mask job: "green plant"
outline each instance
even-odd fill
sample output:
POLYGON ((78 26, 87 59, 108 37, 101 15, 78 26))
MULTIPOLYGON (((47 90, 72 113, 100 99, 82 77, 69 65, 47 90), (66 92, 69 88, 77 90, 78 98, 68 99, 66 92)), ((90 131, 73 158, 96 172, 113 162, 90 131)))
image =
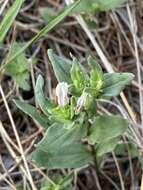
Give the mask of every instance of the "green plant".
POLYGON ((123 135, 128 136, 129 131, 127 120, 117 115, 107 115, 99 114, 97 105, 99 100, 102 98, 108 99, 118 95, 125 87, 125 86, 130 84, 134 77, 134 75, 130 73, 118 73, 104 74, 99 64, 90 55, 87 60, 88 69, 85 69, 74 56, 72 61, 66 61, 54 54, 52 50, 48 50, 48 55, 53 67, 56 76, 59 83, 56 88, 57 102, 54 102, 48 98, 45 98, 43 91, 44 81, 43 77, 39 74, 36 84, 36 101, 41 111, 40 112, 32 106, 18 100, 14 100, 17 106, 23 111, 42 125, 47 130, 43 138, 36 146, 36 148, 29 157, 40 166, 50 169, 59 168, 78 168, 91 163, 97 163, 102 159, 105 154, 113 151, 121 140, 123 135))

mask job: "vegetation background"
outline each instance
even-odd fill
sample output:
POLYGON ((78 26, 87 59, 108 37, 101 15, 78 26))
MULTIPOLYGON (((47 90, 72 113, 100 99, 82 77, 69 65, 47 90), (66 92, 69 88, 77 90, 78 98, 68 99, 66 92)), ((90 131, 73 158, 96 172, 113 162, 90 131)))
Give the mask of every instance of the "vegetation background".
MULTIPOLYGON (((20 111, 14 104, 12 100, 16 98, 35 105, 35 96, 34 92, 36 79, 39 74, 43 75, 45 79, 45 95, 54 98, 54 92, 57 82, 47 56, 47 49, 51 48, 60 56, 66 59, 70 59, 70 53, 77 57, 84 66, 85 62, 85 57, 90 54, 96 58, 102 67, 104 71, 109 72, 115 71, 120 72, 132 72, 136 76, 131 86, 127 87, 125 91, 119 97, 105 103, 105 107, 99 105, 100 111, 108 114, 113 113, 117 113, 126 114, 133 126, 133 130, 138 134, 138 138, 134 140, 136 145, 140 143, 143 148, 142 132, 143 112, 143 87, 142 83, 143 69, 143 0, 131 0, 124 4, 113 10, 83 15, 84 16, 70 14, 47 34, 47 30, 43 31, 41 39, 37 36, 36 40, 32 38, 45 26, 49 23, 52 18, 59 14, 70 1, 58 0, 26 0, 21 6, 20 1, 4 23, 2 21, 9 9, 16 1, 8 0, 0 0, 0 18, 1 22, 0 29, 0 61, 1 65, 0 74, 0 172, 0 190, 18 189, 19 190, 31 189, 50 190, 49 183, 53 183, 50 178, 56 179, 60 176, 68 175, 71 170, 62 170, 46 171, 27 161, 25 156, 33 150, 35 145, 42 137, 44 133, 44 129, 38 124, 20 111), (22 52, 20 56, 14 57, 18 51, 22 52), (10 59, 13 65, 8 64, 10 59), (12 18, 15 21, 11 23, 12 18), (30 41, 31 43, 25 43, 30 41)), ((104 162, 100 168, 93 166, 82 168, 79 171, 75 170, 76 177, 72 180, 67 181, 70 185, 69 190, 73 189, 80 190, 106 190, 119 189, 134 190, 141 189, 142 169, 142 149, 140 149, 140 161, 138 156, 131 152, 123 156, 113 154, 109 154, 105 157, 104 162)), ((56 186, 53 190, 58 189, 56 186)))

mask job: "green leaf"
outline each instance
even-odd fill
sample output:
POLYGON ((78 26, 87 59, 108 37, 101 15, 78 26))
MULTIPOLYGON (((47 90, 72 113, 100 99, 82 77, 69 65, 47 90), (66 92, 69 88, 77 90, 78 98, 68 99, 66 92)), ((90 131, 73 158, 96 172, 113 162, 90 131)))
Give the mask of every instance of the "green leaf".
POLYGON ((110 74, 104 74, 104 83, 103 83, 101 96, 104 97, 110 97, 119 95, 121 91, 125 88, 125 86, 130 84, 132 81, 134 77, 134 75, 130 73, 110 73, 112 74, 108 73, 110 74))
POLYGON ((91 68, 90 75, 90 87, 94 89, 93 94, 96 95, 100 90, 102 86, 103 82, 103 72, 101 67, 90 55, 88 58, 88 64, 89 64, 91 68))
POLYGON ((135 144, 134 142, 129 142, 126 144, 122 143, 117 145, 114 151, 117 156, 128 156, 132 158, 137 158, 140 164, 142 169, 143 169, 143 160, 142 151, 138 149, 138 148, 135 144))
POLYGON ((36 82, 35 92, 36 100, 37 103, 45 115, 49 116, 50 112, 51 111, 49 110, 54 108, 54 104, 50 101, 52 100, 46 99, 45 99, 43 91, 44 81, 43 77, 40 75, 39 75, 36 82))
POLYGON ((36 120, 42 127, 47 128, 49 127, 47 120, 44 116, 45 115, 40 114, 36 109, 36 108, 24 102, 18 100, 14 100, 14 102, 18 108, 28 115, 32 118, 36 120))
POLYGON ((117 7, 126 2, 128 1, 126 0, 103 0, 105 1, 101 0, 97 0, 99 1, 99 10, 102 11, 107 11, 117 7))
POLYGON ((55 183, 57 184, 55 185, 53 185, 48 182, 46 178, 42 181, 40 190, 55 190, 55 188, 62 190, 73 190, 72 182, 73 180, 73 173, 68 174, 65 176, 62 175, 58 173, 53 173, 50 177, 54 182, 55 183))
POLYGON ((34 162, 35 162, 40 166, 50 169, 63 168, 78 168, 88 164, 92 161, 92 157, 89 151, 79 142, 83 135, 82 131, 84 127, 78 127, 78 126, 68 129, 64 129, 66 128, 62 125, 55 123, 53 126, 48 129, 44 137, 41 142, 37 145, 36 150, 32 153, 31 158, 34 162))
POLYGON ((114 150, 118 144, 118 143, 120 139, 119 137, 115 138, 114 138, 103 142, 98 144, 97 147, 96 153, 98 157, 102 157, 104 154, 114 151, 114 150))
POLYGON ((30 46, 34 43, 36 42, 47 33, 51 30, 59 23, 67 16, 68 16, 72 9, 77 6, 80 1, 77 1, 71 5, 67 8, 61 13, 53 19, 38 33, 28 42, 18 51, 13 55, 14 56, 10 58, 12 59, 7 60, 7 62, 11 62, 12 61, 23 52, 30 46))
POLYGON ((107 141, 113 139, 122 135, 125 133, 128 127, 128 125, 127 121, 123 118, 119 116, 110 116, 102 115, 104 116, 100 116, 96 117, 94 123, 92 125, 89 137, 88 138, 88 139, 92 144, 97 143, 99 143, 107 141))
POLYGON ((60 186, 58 185, 54 185, 50 186, 47 184, 48 185, 44 184, 46 185, 42 186, 40 190, 61 190, 60 186))
POLYGON ((98 1, 96 0, 87 0, 89 1, 85 0, 81 0, 79 4, 71 11, 71 14, 76 14, 74 13, 79 14, 79 13, 84 14, 95 13, 96 8, 95 10, 95 4, 93 3, 96 3, 97 4, 97 8, 98 8, 98 4, 96 2, 98 1))
POLYGON ((27 71, 20 73, 16 75, 14 75, 12 76, 14 80, 15 80, 17 85, 21 88, 26 91, 28 91, 32 88, 31 87, 29 84, 29 74, 28 69, 27 71))
POLYGON ((79 4, 73 9, 71 13, 73 14, 77 13, 77 14, 81 13, 82 14, 91 14, 102 11, 107 11, 111 9, 115 8, 127 1, 128 0, 103 0, 105 1, 101 0, 91 0, 89 1, 85 0, 81 0, 79 4))
POLYGON ((61 190, 73 190, 74 189, 72 183, 74 177, 73 173, 71 173, 69 174, 60 180, 59 183, 61 187, 61 190))
POLYGON ((80 14, 78 13, 85 14, 91 14, 102 11, 107 11, 117 7, 126 2, 128 1, 126 0, 87 0, 89 1, 85 0, 81 0, 78 6, 75 7, 72 11, 72 13, 75 13, 80 14))
POLYGON ((49 49, 48 52, 48 56, 51 63, 53 67, 54 72, 58 81, 60 82, 64 82, 62 81, 69 83, 71 82, 70 72, 71 66, 71 62, 67 60, 63 59, 62 58, 58 56, 53 53, 53 50, 49 49))
POLYGON ((15 0, 13 4, 9 9, 3 19, 0 25, 0 43, 3 42, 4 39, 7 33, 14 21, 18 13, 19 12, 22 5, 24 1, 25 0, 15 0))
MULTIPOLYGON (((28 61, 24 52, 22 53, 15 59, 11 62, 7 64, 4 65, 4 73, 7 75, 11 76, 16 82, 19 87, 25 90, 30 90, 30 86, 28 82, 29 78, 29 75, 30 65, 28 61)), ((17 43, 16 42, 12 44, 8 57, 9 60, 17 51, 23 47, 23 44, 17 43)))
POLYGON ((70 100, 70 117, 71 121, 74 116, 76 111, 76 106, 77 102, 76 104, 76 99, 73 95, 70 100))
POLYGON ((89 94, 88 93, 85 104, 84 106, 86 111, 87 109, 88 113, 88 115, 91 114, 89 115, 94 116, 97 112, 97 104, 95 98, 93 97, 89 94))
POLYGON ((129 153, 129 157, 130 155, 133 159, 134 158, 139 156, 139 152, 136 146, 136 145, 133 144, 133 141, 131 144, 131 142, 126 144, 122 143, 118 144, 115 149, 115 151, 114 151, 117 156, 127 156, 129 153))
POLYGON ((67 123, 71 123, 70 119, 71 117, 70 109, 68 105, 64 107, 60 107, 60 106, 54 108, 50 110, 51 112, 52 117, 51 115, 52 118, 50 118, 58 122, 67 123))
POLYGON ((70 72, 72 81, 74 86, 75 86, 75 90, 78 92, 82 93, 83 90, 86 84, 86 73, 85 73, 83 68, 78 61, 74 58, 71 70, 70 72))
POLYGON ((47 7, 40 7, 39 10, 39 12, 42 17, 46 23, 50 22, 57 14, 57 10, 56 12, 53 8, 47 7))

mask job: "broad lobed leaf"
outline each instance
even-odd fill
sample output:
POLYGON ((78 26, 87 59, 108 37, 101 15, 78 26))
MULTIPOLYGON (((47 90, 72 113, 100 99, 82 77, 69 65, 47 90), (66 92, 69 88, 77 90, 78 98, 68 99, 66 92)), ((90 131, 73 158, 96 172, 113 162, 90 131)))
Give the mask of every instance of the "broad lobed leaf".
MULTIPOLYGON (((30 90, 30 86, 28 81, 29 79, 30 64, 24 52, 22 52, 18 57, 9 63, 5 64, 4 66, 4 70, 5 74, 9 75, 9 76, 13 77, 13 78, 16 82, 19 87, 25 90, 30 90)), ((9 55, 8 55, 7 59, 11 59, 12 56, 24 45, 16 42, 14 43, 13 43, 10 49, 9 55)))

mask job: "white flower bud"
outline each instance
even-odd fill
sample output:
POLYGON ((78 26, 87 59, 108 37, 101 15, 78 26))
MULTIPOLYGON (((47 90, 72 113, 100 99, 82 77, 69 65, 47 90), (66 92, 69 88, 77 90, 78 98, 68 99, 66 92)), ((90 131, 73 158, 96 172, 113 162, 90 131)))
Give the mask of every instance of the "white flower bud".
POLYGON ((85 104, 86 102, 86 100, 88 93, 84 92, 83 93, 78 99, 77 102, 77 111, 78 113, 85 104))
POLYGON ((58 104, 59 106, 63 107, 69 103, 68 92, 68 84, 65 82, 62 82, 58 83, 58 84, 56 88, 56 93, 58 104))

